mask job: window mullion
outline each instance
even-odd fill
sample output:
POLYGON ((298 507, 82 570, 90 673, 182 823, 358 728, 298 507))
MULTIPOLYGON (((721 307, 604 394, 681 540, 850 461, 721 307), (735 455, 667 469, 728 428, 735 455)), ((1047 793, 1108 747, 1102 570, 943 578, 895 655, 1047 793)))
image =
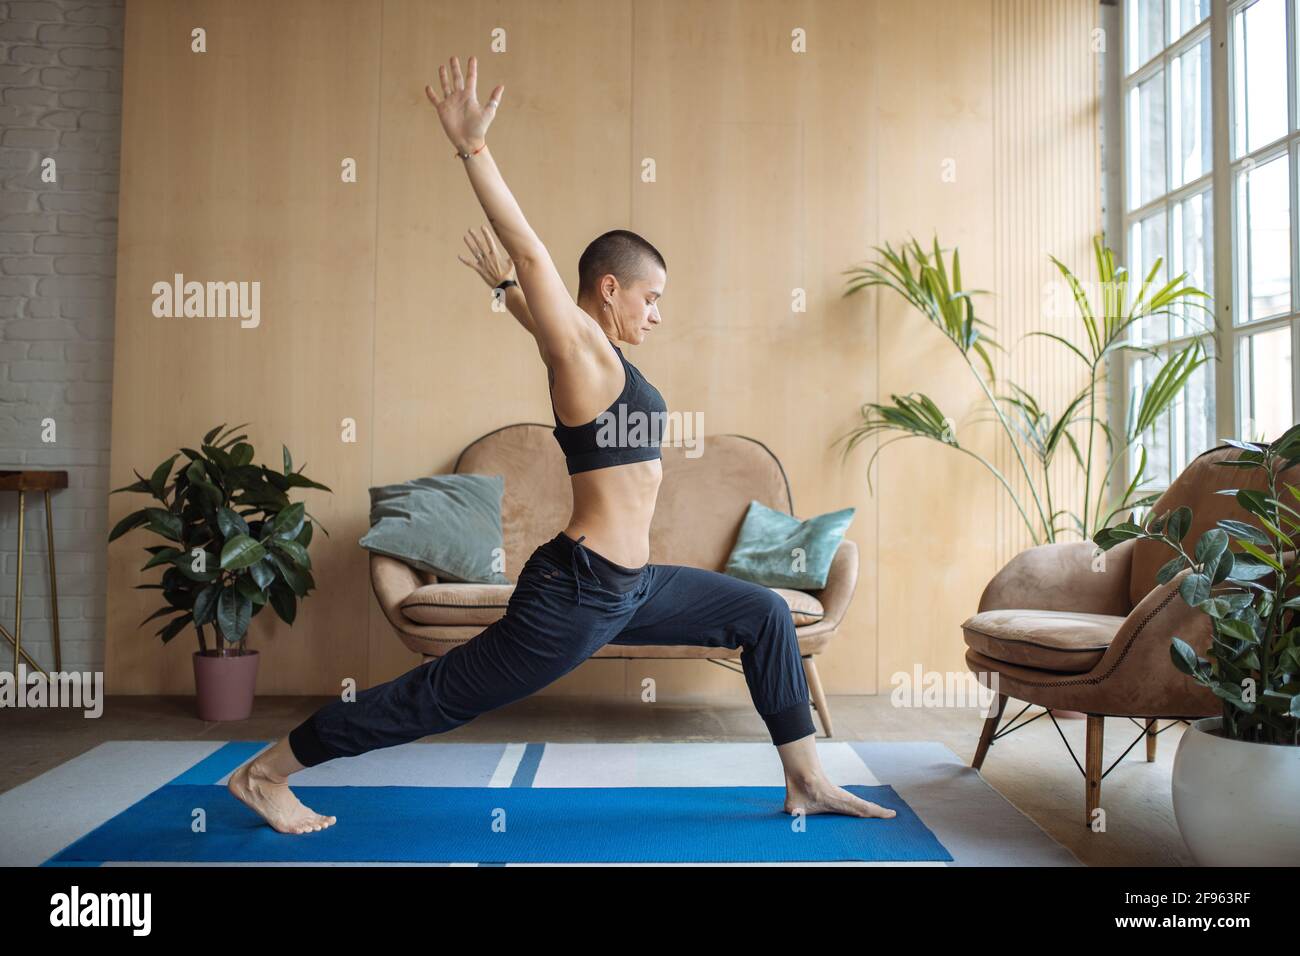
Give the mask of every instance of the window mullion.
POLYGON ((1235 262, 1233 236, 1235 227, 1233 185, 1231 181, 1231 122, 1229 78, 1228 0, 1211 0, 1211 85, 1212 171, 1214 302, 1214 317, 1223 347, 1222 361, 1216 363, 1214 431, 1217 439, 1239 435, 1237 405, 1238 343, 1233 320, 1237 285, 1234 279, 1235 262))

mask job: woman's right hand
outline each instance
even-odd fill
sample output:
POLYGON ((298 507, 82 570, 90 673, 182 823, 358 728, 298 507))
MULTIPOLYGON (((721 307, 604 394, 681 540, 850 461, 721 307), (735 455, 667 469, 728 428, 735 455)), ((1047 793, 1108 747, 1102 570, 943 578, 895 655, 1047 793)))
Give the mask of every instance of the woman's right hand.
POLYGON ((493 91, 487 104, 479 105, 476 93, 477 65, 476 57, 470 56, 468 63, 468 77, 462 76, 458 58, 453 56, 450 61, 452 79, 449 83, 447 66, 439 66, 439 77, 444 96, 441 100, 437 99, 431 86, 426 85, 426 96, 437 110, 440 121, 449 140, 460 152, 471 152, 483 144, 486 132, 496 114, 505 85, 500 83, 493 91))
POLYGON ((458 260, 474 270, 482 277, 489 287, 494 289, 503 280, 511 277, 514 270, 514 265, 510 258, 498 247, 490 231, 484 225, 481 229, 483 237, 481 242, 472 229, 466 232, 464 240, 475 260, 471 262, 458 255, 458 260))

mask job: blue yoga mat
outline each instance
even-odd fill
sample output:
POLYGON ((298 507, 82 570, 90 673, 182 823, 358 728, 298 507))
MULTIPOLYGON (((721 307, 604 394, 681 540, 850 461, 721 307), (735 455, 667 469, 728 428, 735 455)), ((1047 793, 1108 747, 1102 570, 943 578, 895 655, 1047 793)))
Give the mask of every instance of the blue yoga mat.
POLYGON ((892 861, 952 861, 951 855, 890 786, 849 785, 844 789, 898 813, 890 820, 821 814, 797 818, 783 812, 784 787, 294 787, 294 792, 314 811, 338 817, 338 823, 322 831, 300 835, 278 834, 221 786, 170 782, 59 852, 47 865, 86 861, 233 862, 438 862, 505 863, 892 861), (206 812, 206 832, 192 831, 196 808, 206 812))

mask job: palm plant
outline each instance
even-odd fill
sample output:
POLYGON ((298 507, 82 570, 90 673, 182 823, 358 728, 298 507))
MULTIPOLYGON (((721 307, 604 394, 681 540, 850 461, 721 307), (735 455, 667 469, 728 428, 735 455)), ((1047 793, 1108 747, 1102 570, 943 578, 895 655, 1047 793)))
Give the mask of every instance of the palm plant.
POLYGON ((895 291, 919 312, 958 350, 984 395, 979 420, 996 421, 1007 437, 1028 495, 1021 494, 995 465, 958 441, 952 421, 925 393, 891 394, 889 403, 866 403, 861 407, 863 422, 835 442, 845 442, 844 455, 870 436, 894 431, 899 436, 879 445, 868 463, 868 479, 877 454, 895 441, 919 437, 939 442, 978 460, 998 481, 1016 506, 1034 544, 1054 541, 1067 530, 1087 539, 1120 512, 1147 506, 1157 497, 1143 488, 1147 461, 1141 438, 1168 409, 1195 370, 1210 359, 1203 340, 1213 332, 1210 324, 1165 358, 1148 386, 1130 400, 1122 435, 1098 414, 1098 393, 1106 386, 1109 358, 1123 351, 1145 352, 1160 361, 1157 350, 1128 341, 1134 323, 1181 309, 1189 320, 1192 309, 1209 310, 1200 300, 1209 296, 1187 283, 1186 272, 1155 289, 1155 278, 1163 262, 1159 258, 1134 292, 1127 269, 1116 264, 1114 254, 1097 236, 1093 247, 1100 291, 1094 302, 1074 273, 1056 257, 1050 257, 1067 284, 1084 333, 1082 347, 1055 332, 1033 331, 1023 337, 1044 336, 1064 347, 1083 364, 1087 382, 1057 415, 1052 414, 1031 392, 1012 381, 1000 388, 989 352, 1006 350, 981 330, 990 327, 976 315, 974 297, 985 291, 963 289, 959 253, 953 249, 950 269, 936 237, 929 252, 914 238, 896 249, 886 242, 876 261, 844 271, 850 277, 844 297, 876 285, 895 291), (1082 514, 1069 507, 1054 507, 1051 466, 1064 447, 1084 475, 1082 514), (1123 489, 1112 488, 1114 465, 1136 445, 1140 462, 1132 481, 1123 489), (1105 440, 1109 461, 1093 495, 1093 457, 1098 431, 1105 440))

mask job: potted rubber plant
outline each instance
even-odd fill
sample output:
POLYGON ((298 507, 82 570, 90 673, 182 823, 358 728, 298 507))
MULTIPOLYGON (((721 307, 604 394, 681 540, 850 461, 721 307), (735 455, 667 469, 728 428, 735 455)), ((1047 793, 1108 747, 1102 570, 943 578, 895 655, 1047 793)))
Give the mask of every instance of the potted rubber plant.
POLYGON ((1103 551, 1129 538, 1161 542, 1177 554, 1158 571, 1157 581, 1163 585, 1182 575, 1177 595, 1211 619, 1213 637, 1204 657, 1179 636, 1173 636, 1170 651, 1174 667, 1223 700, 1222 716, 1194 720, 1178 745, 1172 771, 1173 804, 1180 834, 1200 865, 1300 865, 1300 673, 1300 564, 1297 560, 1297 542, 1300 538, 1300 487, 1281 476, 1300 462, 1300 425, 1295 425, 1270 444, 1224 440, 1241 454, 1218 465, 1264 472, 1265 488, 1224 489, 1253 520, 1224 519, 1202 534, 1191 551, 1183 544, 1193 521, 1192 510, 1185 506, 1149 517, 1140 525, 1132 519, 1097 533, 1093 540, 1103 551))
POLYGON ((148 479, 136 471, 137 482, 111 491, 148 494, 159 503, 127 514, 109 533, 109 543, 139 527, 161 537, 164 543, 145 547, 151 556, 141 569, 164 568, 160 582, 136 585, 138 589, 160 589, 165 604, 140 623, 169 617, 157 633, 165 644, 189 625, 196 631, 198 647, 193 656, 198 716, 206 721, 247 719, 252 709, 259 652, 245 648, 250 622, 269 605, 286 624, 293 625, 299 600, 315 589, 308 550, 315 525, 303 502, 290 502, 289 492, 297 487, 332 491, 294 469, 289 449, 283 446, 282 472, 253 462, 255 451, 239 428, 221 425, 205 433, 197 450, 185 447, 154 468, 148 479), (209 647, 204 629, 212 626, 214 645, 209 647))

